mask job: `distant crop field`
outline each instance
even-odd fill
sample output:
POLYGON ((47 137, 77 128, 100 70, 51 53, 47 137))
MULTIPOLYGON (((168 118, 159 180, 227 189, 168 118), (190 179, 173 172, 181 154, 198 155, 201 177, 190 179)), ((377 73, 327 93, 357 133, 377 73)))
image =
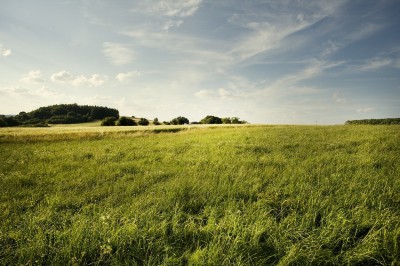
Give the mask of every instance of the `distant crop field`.
POLYGON ((0 265, 294 265, 400 265, 400 126, 247 126, 225 127, 69 127, 0 129, 0 265))

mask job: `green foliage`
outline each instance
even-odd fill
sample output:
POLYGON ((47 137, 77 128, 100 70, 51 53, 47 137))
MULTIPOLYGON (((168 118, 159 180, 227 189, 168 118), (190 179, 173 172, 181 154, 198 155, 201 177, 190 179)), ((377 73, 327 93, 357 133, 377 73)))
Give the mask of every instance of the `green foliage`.
POLYGON ((177 117, 171 120, 170 123, 172 125, 182 125, 189 124, 189 120, 185 117, 180 116, 178 117, 177 117))
POLYGON ((350 125, 389 125, 400 124, 400 118, 388 118, 384 119, 372 119, 354 120, 349 120, 345 122, 345 124, 350 125))
POLYGON ((115 126, 116 124, 116 118, 114 117, 107 117, 103 119, 101 123, 101 126, 115 126))
POLYGON ((209 115, 208 115, 200 121, 200 123, 205 124, 222 124, 222 119, 218 117, 209 115))
POLYGON ((139 119, 138 124, 142 126, 146 126, 149 125, 149 121, 145 118, 140 118, 140 121, 139 119))
POLYGON ((121 117, 116 121, 116 125, 119 126, 136 126, 137 124, 134 120, 126 117, 121 117))
POLYGON ((22 129, 0 129, 0 265, 400 265, 400 140, 400 126, 395 126, 319 126, 245 126, 234 127, 165 127, 171 133, 161 132, 163 127, 157 127, 159 134, 123 128, 102 128, 92 132, 68 133, 38 129, 28 129, 29 135, 18 136, 22 129))

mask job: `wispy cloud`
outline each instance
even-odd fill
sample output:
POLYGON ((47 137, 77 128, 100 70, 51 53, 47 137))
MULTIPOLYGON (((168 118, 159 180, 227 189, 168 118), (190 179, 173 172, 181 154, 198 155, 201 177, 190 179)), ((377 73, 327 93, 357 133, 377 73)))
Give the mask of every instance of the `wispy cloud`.
POLYGON ((235 14, 230 18, 230 22, 250 31, 249 33, 242 36, 234 47, 231 49, 230 54, 240 61, 246 60, 260 54, 274 49, 280 47, 282 42, 285 38, 310 26, 316 23, 322 19, 334 13, 344 1, 313 1, 298 1, 294 3, 285 1, 266 1, 264 4, 268 5, 264 10, 252 12, 248 15, 235 14))
POLYGON ((27 75, 26 73, 20 81, 27 83, 31 83, 29 84, 36 83, 43 83, 45 80, 42 76, 40 71, 38 70, 31 70, 27 75))
POLYGON ((36 98, 38 97, 43 98, 56 97, 60 97, 64 95, 51 89, 46 86, 41 86, 40 88, 36 89, 20 86, 10 86, 8 87, 4 87, 0 88, 0 91, 9 95, 20 96, 30 98, 34 97, 36 98))
POLYGON ((128 46, 126 44, 116 43, 107 42, 103 43, 103 54, 109 59, 112 64, 117 66, 124 65, 131 63, 134 59, 134 53, 132 49, 128 46))
POLYGON ((376 108, 372 107, 365 107, 363 108, 358 108, 356 111, 356 112, 361 113, 366 113, 375 111, 376 108))
POLYGON ((7 57, 11 55, 12 53, 11 49, 4 47, 3 44, 0 43, 0 57, 7 57))
POLYGON ((360 66, 360 70, 365 71, 376 70, 381 68, 386 67, 392 64, 393 60, 389 58, 374 58, 367 60, 365 63, 360 66))
POLYGON ((132 9, 132 11, 137 12, 144 12, 149 13, 153 15, 160 15, 170 17, 185 17, 192 16, 197 10, 201 4, 202 0, 176 0, 172 1, 164 0, 158 1, 160 0, 151 0, 149 1, 145 1, 137 8, 132 9))
POLYGON ((78 86, 82 85, 91 87, 95 87, 103 85, 108 79, 108 77, 104 75, 104 76, 98 74, 94 74, 90 77, 86 77, 82 75, 75 76, 68 72, 64 70, 53 74, 50 79, 55 82, 59 83, 70 84, 74 86, 78 86))
MULTIPOLYGON (((301 70, 293 74, 289 74, 277 79, 265 88, 258 93, 270 95, 280 92, 280 93, 285 92, 285 93, 289 92, 293 92, 293 87, 297 87, 299 82, 310 79, 315 78, 324 73, 324 71, 343 65, 344 61, 332 61, 334 62, 316 60, 312 60, 307 66, 301 70)), ((305 92, 310 92, 310 90, 306 90, 305 92)), ((302 89, 300 89, 300 91, 305 91, 302 89)), ((315 89, 312 90, 315 91, 315 89)))
POLYGON ((335 91, 332 95, 332 98, 335 103, 343 104, 347 102, 347 99, 342 92, 335 91))
POLYGON ((204 89, 199 91, 194 94, 197 98, 204 99, 208 99, 215 98, 225 100, 231 100, 239 97, 243 98, 245 96, 244 92, 237 90, 228 89, 224 88, 219 88, 216 90, 206 90, 204 89))
POLYGON ((119 73, 115 76, 116 80, 121 81, 119 82, 124 82, 132 79, 136 77, 138 77, 142 74, 138 71, 129 71, 131 72, 119 73))

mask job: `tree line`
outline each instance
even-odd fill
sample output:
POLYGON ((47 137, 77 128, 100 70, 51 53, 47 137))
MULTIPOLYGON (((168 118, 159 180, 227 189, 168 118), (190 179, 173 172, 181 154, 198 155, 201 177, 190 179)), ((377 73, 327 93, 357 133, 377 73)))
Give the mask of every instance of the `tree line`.
POLYGON ((400 124, 400 118, 386 118, 384 119, 371 119, 353 120, 349 120, 344 123, 347 125, 387 125, 400 124))
MULTIPOLYGON (((146 126, 150 124, 149 120, 145 118, 128 117, 119 115, 119 111, 117 109, 100 106, 80 105, 76 104, 60 104, 43 107, 37 109, 29 112, 21 112, 17 115, 11 116, 0 115, 0 127, 28 126, 41 127, 47 126, 50 124, 70 124, 83 123, 97 120, 101 120, 101 126, 135 126, 137 125, 146 126)), ((152 120, 152 125, 174 125, 197 124, 246 124, 247 122, 236 117, 229 117, 221 118, 216 116, 208 115, 198 122, 190 122, 185 116, 179 116, 169 121, 160 122, 157 117, 152 120)))
POLYGON ((68 124, 81 123, 104 119, 106 117, 112 117, 119 118, 119 111, 116 109, 100 106, 83 105, 73 104, 58 104, 39 108, 30 112, 21 112, 15 116, 8 116, 0 115, 0 127, 27 126, 46 126, 49 124, 68 124))
MULTIPOLYGON (((221 118, 216 116, 208 115, 199 121, 201 122, 190 122, 186 117, 180 116, 176 117, 169 121, 159 122, 158 118, 153 118, 153 125, 162 125, 160 124, 169 125, 175 125, 198 124, 247 124, 247 121, 241 120, 237 117, 233 117, 221 118)), ((113 117, 108 117, 103 119, 101 125, 104 126, 134 126, 139 125, 146 126, 150 124, 149 120, 145 118, 136 119, 135 117, 130 118, 128 117, 121 117, 117 119, 113 117)))

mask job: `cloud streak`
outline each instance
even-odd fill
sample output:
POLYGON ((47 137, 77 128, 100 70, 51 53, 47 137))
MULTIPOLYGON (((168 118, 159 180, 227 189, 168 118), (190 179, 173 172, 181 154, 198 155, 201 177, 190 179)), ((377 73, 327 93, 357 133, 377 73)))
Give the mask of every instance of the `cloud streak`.
POLYGON ((148 13, 154 15, 158 15, 170 17, 180 17, 182 18, 192 16, 197 10, 201 4, 202 0, 176 0, 172 1, 164 0, 159 1, 146 1, 140 5, 140 8, 135 8, 131 11, 138 12, 143 12, 148 13))
POLYGON ((364 71, 368 71, 380 69, 391 65, 393 61, 392 59, 388 58, 372 58, 364 63, 364 64, 360 66, 360 70, 364 71))

